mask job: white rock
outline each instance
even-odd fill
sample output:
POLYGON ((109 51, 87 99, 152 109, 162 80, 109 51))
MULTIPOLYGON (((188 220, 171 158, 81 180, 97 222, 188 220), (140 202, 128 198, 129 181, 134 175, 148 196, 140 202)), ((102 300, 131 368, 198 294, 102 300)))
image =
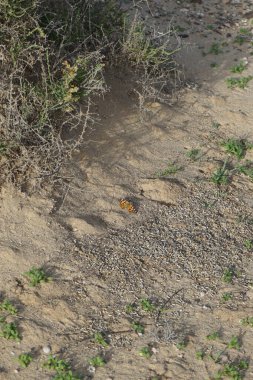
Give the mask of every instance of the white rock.
POLYGON ((42 351, 43 349, 43 353, 48 354, 51 352, 51 348, 48 344, 47 346, 43 346, 42 351))
POLYGON ((89 366, 88 368, 88 372, 93 373, 95 373, 96 369, 94 366, 89 366))

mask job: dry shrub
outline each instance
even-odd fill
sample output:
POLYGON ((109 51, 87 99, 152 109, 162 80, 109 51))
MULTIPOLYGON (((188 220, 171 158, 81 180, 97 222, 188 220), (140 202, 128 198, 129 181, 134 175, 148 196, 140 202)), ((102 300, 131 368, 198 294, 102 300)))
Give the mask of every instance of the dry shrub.
POLYGON ((144 27, 137 17, 130 23, 126 19, 114 0, 0 0, 0 32, 1 40, 0 51, 1 69, 0 114, 0 159, 1 181, 10 180, 21 186, 31 181, 40 186, 46 181, 57 181, 60 177, 60 168, 71 156, 73 152, 83 141, 86 127, 93 122, 93 116, 90 110, 93 98, 107 91, 103 75, 107 65, 121 65, 124 70, 125 63, 139 76, 135 89, 141 104, 148 98, 160 98, 166 93, 171 74, 176 69, 173 57, 176 50, 170 47, 170 33, 162 35, 156 33, 148 37, 144 27), (79 106, 82 102, 82 112, 79 106))

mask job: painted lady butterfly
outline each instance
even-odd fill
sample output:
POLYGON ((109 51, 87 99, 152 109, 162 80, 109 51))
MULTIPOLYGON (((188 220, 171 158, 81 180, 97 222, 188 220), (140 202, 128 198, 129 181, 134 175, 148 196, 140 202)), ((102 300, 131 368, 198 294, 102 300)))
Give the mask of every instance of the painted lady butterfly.
POLYGON ((127 209, 129 213, 136 213, 137 211, 137 210, 135 206, 132 201, 131 201, 127 199, 121 199, 119 203, 120 207, 123 209, 127 209))

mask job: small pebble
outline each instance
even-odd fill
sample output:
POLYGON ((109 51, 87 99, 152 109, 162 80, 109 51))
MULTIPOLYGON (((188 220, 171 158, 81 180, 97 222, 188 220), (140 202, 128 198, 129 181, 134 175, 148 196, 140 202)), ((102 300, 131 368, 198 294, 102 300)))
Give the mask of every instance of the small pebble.
POLYGON ((43 350, 43 353, 48 354, 51 352, 51 347, 49 346, 44 346, 42 350, 43 350))
POLYGON ((91 373, 95 373, 96 369, 94 366, 89 366, 88 368, 88 372, 91 373))

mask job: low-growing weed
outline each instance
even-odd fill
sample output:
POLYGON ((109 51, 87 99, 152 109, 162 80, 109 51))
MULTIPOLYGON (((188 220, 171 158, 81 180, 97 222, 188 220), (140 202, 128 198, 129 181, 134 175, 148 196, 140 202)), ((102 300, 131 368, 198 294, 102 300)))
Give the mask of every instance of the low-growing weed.
POLYGON ((139 334, 143 335, 145 331, 144 327, 141 323, 137 322, 133 322, 131 325, 131 326, 136 333, 139 334))
POLYGON ((48 368, 47 369, 56 371, 58 373, 64 372, 70 370, 70 365, 64 360, 57 358, 52 355, 51 354, 48 358, 48 359, 43 365, 44 368, 48 368))
POLYGON ((228 184, 229 177, 229 173, 226 167, 227 163, 227 161, 225 161, 222 167, 219 167, 213 174, 211 178, 211 181, 218 186, 224 185, 228 184))
POLYGON ((247 361, 246 360, 242 360, 237 363, 233 363, 227 364, 221 369, 220 369, 216 375, 215 374, 214 380, 221 380, 225 377, 229 378, 233 380, 242 380, 244 376, 244 374, 247 369, 249 365, 247 361))
POLYGON ((18 361, 21 367, 24 368, 28 367, 31 362, 32 362, 32 358, 31 354, 27 353, 23 353, 25 354, 20 354, 18 357, 18 361))
POLYGON ((250 250, 253 249, 253 241, 250 239, 246 239, 244 242, 244 246, 248 249, 250 250))
POLYGON ((240 28, 239 32, 244 35, 251 35, 252 34, 250 30, 246 28, 242 28, 244 27, 240 28))
POLYGON ((140 301, 140 305, 143 311, 150 312, 154 311, 155 309, 155 305, 148 299, 141 299, 140 301))
POLYGON ((2 303, 0 303, 0 310, 5 311, 12 315, 16 315, 17 314, 17 310, 15 306, 13 306, 13 305, 8 299, 4 299, 2 303))
POLYGON ((152 356, 152 351, 150 347, 144 347, 139 350, 139 355, 148 359, 152 356))
POLYGON ((29 271, 24 273, 24 276, 28 278, 30 287, 31 286, 34 287, 38 285, 42 282, 47 282, 49 281, 49 277, 46 275, 45 271, 41 268, 36 268, 34 267, 29 270, 29 271))
POLYGON ((226 81, 228 88, 234 89, 235 88, 245 89, 250 81, 253 79, 253 77, 251 74, 250 76, 237 78, 231 77, 226 79, 226 81))
POLYGON ((208 52, 210 54, 218 55, 219 54, 223 53, 223 51, 221 47, 220 43, 219 43, 216 42, 212 44, 208 52))
POLYGON ((104 359, 100 356, 98 356, 100 355, 96 356, 92 358, 89 360, 89 364, 93 366, 94 367, 103 367, 106 363, 104 359))
POLYGON ((176 347, 180 350, 184 350, 187 346, 188 342, 187 339, 185 339, 181 341, 176 344, 176 347))
POLYGON ((223 302, 227 302, 233 299, 233 297, 232 293, 226 292, 222 294, 221 299, 223 302))
POLYGON ((253 317, 249 317, 249 316, 245 318, 244 317, 241 321, 241 324, 244 326, 248 326, 253 327, 253 317))
POLYGON ((2 321, 0 325, 0 337, 3 337, 9 340, 14 340, 19 341, 21 340, 21 336, 19 332, 17 327, 14 322, 6 323, 8 322, 2 321))
POLYGON ((247 151, 247 150, 252 148, 252 144, 248 143, 247 141, 242 139, 237 139, 231 138, 227 140, 222 142, 221 144, 224 148, 226 152, 232 155, 237 157, 238 160, 242 159, 245 155, 247 151))
POLYGON ((245 36, 239 35, 237 35, 234 40, 234 43, 241 45, 245 42, 246 42, 246 40, 245 36))
POLYGON ((234 67, 231 67, 230 71, 233 73, 242 73, 247 67, 247 65, 243 62, 242 62, 238 63, 239 64, 232 66, 234 67))
POLYGON ((126 313, 129 314, 133 313, 136 309, 136 305, 133 303, 131 304, 126 305, 126 313))
POLYGON ((176 174, 178 172, 183 170, 183 167, 179 165, 172 163, 170 164, 168 164, 167 168, 162 171, 156 173, 157 176, 160 177, 164 177, 164 176, 176 174))
POLYGON ((237 169, 239 173, 246 175, 251 180, 253 180, 253 163, 249 161, 246 162, 246 163, 242 165, 238 165, 236 169, 237 169))
POLYGON ((51 379, 54 380, 81 380, 80 377, 75 376, 71 370, 68 370, 70 371, 59 373, 58 373, 51 379))
POLYGON ((220 338, 220 333, 217 331, 214 332, 209 334, 205 337, 209 340, 215 340, 219 338, 220 338))
POLYGON ((108 343, 105 339, 104 335, 102 333, 98 332, 96 332, 94 338, 95 342, 99 344, 105 348, 108 347, 109 344, 108 343))
POLYGON ((197 350, 199 351, 196 351, 195 355, 197 359, 202 360, 204 359, 205 355, 205 351, 201 350, 197 350))
POLYGON ((232 283, 232 282, 234 278, 235 276, 236 278, 236 273, 234 269, 232 268, 228 268, 224 270, 223 277, 222 278, 225 283, 232 283))
POLYGON ((252 34, 250 30, 246 28, 240 28, 239 33, 235 38, 234 41, 234 43, 241 45, 246 42, 249 42, 252 37, 252 34))
POLYGON ((238 337, 234 336, 233 336, 229 342, 228 341, 227 348, 231 349, 235 349, 239 350, 241 346, 240 342, 238 337))
POLYGON ((199 149, 191 149, 190 151, 186 153, 187 157, 188 157, 192 160, 195 161, 199 159, 201 154, 201 150, 199 149))
POLYGON ((74 375, 71 369, 70 364, 66 362, 67 361, 54 357, 56 356, 50 355, 47 361, 43 364, 43 368, 45 368, 56 372, 56 376, 55 374, 52 380, 80 380, 80 378, 74 375))

